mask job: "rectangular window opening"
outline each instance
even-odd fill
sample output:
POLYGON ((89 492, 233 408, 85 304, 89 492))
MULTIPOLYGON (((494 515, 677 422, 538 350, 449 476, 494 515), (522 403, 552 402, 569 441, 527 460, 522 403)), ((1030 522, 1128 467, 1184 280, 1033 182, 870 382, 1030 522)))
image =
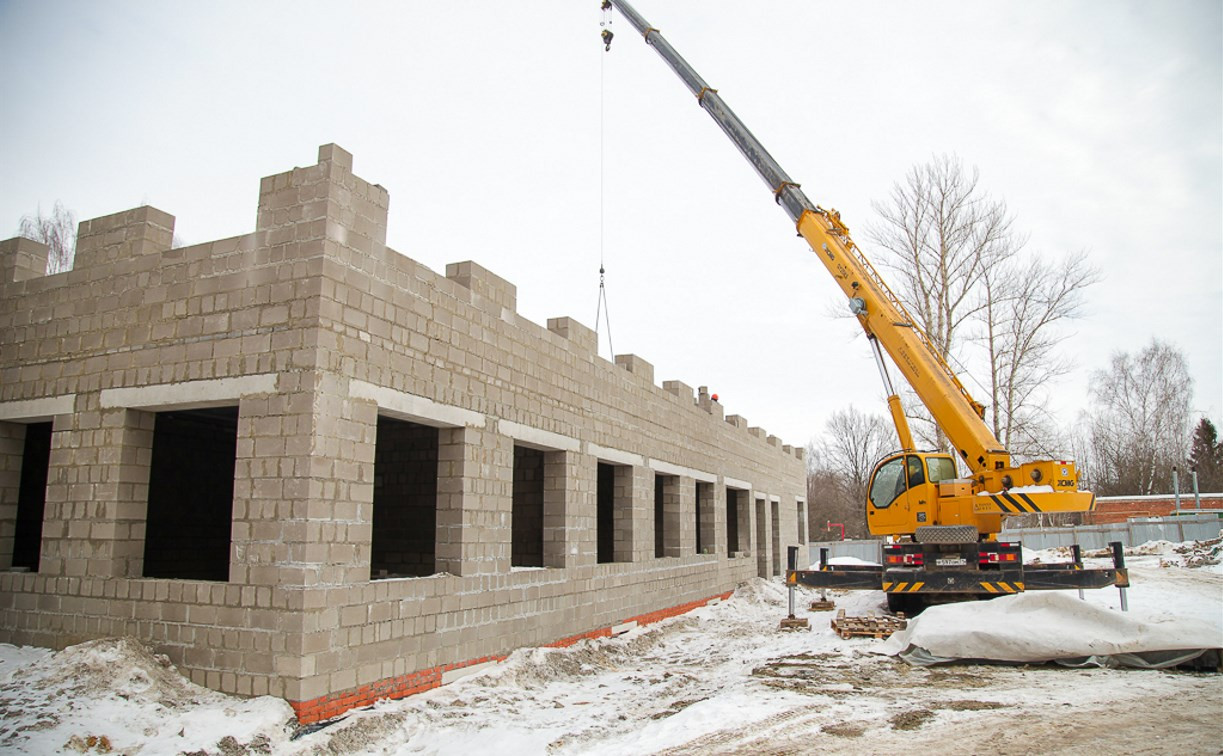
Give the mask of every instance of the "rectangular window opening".
POLYGON ((511 567, 544 567, 544 472, 545 452, 515 444, 513 466, 511 567))
POLYGON ((380 415, 377 420, 375 451, 371 555, 371 579, 379 579, 429 576, 436 573, 437 512, 439 457, 439 432, 436 428, 380 415))
POLYGON ((713 483, 697 481, 695 485, 695 514, 696 554, 711 554, 715 552, 714 535, 714 507, 715 487, 713 483))
POLYGON ((741 509, 746 510, 743 504, 746 492, 741 490, 727 487, 726 492, 726 516, 727 556, 732 557, 737 553, 747 550, 740 543, 740 523, 741 509))
POLYGON ((755 502, 756 531, 755 536, 755 547, 758 576, 766 578, 770 576, 768 560, 769 548, 767 538, 767 525, 765 499, 758 498, 755 502))
POLYGON ((781 575, 781 553, 782 549, 780 531, 780 516, 779 512, 780 506, 779 502, 771 502, 772 548, 772 570, 771 575, 781 575))
POLYGON ((608 563, 614 561, 614 495, 615 471, 612 465, 600 462, 597 467, 597 516, 596 520, 597 536, 597 563, 608 563))
POLYGON ((655 525, 655 557, 660 558, 680 555, 680 540, 679 531, 681 503, 680 498, 680 480, 678 476, 659 474, 655 473, 654 521, 655 525))
POLYGON ((12 568, 37 573, 39 565, 50 457, 52 432, 52 422, 27 424, 24 428, 15 517, 12 558, 12 568))
POLYGON ((196 410, 158 412, 155 419, 150 469, 143 577, 218 581, 228 581, 231 538, 238 415, 237 406, 196 410))
POLYGON ((807 544, 807 530, 805 512, 805 502, 801 500, 797 500, 797 522, 798 544, 807 544))

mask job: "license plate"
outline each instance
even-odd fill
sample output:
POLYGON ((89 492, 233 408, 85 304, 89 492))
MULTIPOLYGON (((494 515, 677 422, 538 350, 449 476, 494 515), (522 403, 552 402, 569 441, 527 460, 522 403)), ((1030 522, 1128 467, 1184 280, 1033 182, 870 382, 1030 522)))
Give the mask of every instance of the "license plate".
POLYGON ((964 558, 941 558, 935 560, 936 566, 965 566, 967 563, 964 558))

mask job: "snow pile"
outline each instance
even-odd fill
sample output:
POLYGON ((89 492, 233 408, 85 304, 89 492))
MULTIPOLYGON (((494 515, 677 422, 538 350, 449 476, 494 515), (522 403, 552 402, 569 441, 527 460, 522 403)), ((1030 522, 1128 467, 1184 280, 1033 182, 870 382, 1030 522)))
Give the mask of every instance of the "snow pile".
POLYGON ((194 685, 175 670, 164 656, 156 655, 131 638, 89 641, 53 654, 5 646, 2 656, 10 670, 0 689, 0 752, 42 754, 68 751, 105 753, 112 750, 128 754, 175 753, 214 749, 233 752, 268 751, 272 739, 282 739, 284 727, 294 716, 285 701, 269 697, 242 700, 194 685))
MULTIPOLYGON (((778 578, 744 583, 730 600, 611 637, 583 641, 568 648, 518 650, 505 661, 435 690, 360 710, 325 728, 296 730, 287 705, 275 699, 240 699, 196 687, 140 644, 130 640, 97 641, 56 653, 0 645, 0 753, 86 753, 313 756, 317 754, 481 753, 579 755, 638 753, 855 753, 934 749, 947 756, 979 752, 983 731, 998 752, 1028 752, 1032 742, 1056 742, 1068 751, 1205 752, 1223 741, 1223 689, 1216 675, 1169 674, 1146 670, 1028 668, 996 665, 915 666, 871 652, 883 642, 864 638, 841 640, 828 625, 835 612, 810 612, 805 607, 819 593, 799 586, 795 613, 810 620, 809 632, 778 632, 778 622, 786 614, 787 588, 778 578), (1137 709, 1159 728, 1149 733, 1132 716, 1137 709), (1011 727, 1017 709, 1029 724, 1019 731, 1011 727)), ((1157 556, 1136 556, 1132 565, 1131 616, 1116 612, 1117 590, 1089 592, 1074 610, 1085 614, 1082 626, 1005 599, 961 605, 960 629, 967 633, 1008 625, 1026 635, 1098 638, 1092 614, 1138 621, 1117 631, 1123 641, 1146 626, 1184 626, 1196 620, 1223 636, 1223 575, 1204 570, 1159 568, 1157 556)), ((850 617, 879 612, 885 601, 880 591, 828 591, 850 617)))

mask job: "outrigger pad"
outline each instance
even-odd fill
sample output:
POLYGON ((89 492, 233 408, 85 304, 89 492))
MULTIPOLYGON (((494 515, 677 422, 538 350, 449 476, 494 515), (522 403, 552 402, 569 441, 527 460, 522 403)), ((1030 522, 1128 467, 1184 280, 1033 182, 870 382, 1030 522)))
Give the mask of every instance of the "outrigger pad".
POLYGON ((1161 668, 1176 666, 1217 650, 1223 638, 1223 627, 1190 617, 1164 621, 1145 621, 1059 593, 1026 593, 1000 597, 986 602, 970 602, 933 606, 911 621, 907 629, 896 633, 873 652, 899 656, 911 664, 922 666, 960 661, 1023 663, 1055 662, 1070 666, 1091 666, 1161 668))

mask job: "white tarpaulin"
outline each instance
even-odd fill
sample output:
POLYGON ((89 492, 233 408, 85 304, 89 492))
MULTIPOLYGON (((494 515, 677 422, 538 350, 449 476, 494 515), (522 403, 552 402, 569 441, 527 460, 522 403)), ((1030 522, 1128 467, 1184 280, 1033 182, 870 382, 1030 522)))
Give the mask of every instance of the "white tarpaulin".
POLYGON ((1044 592, 1017 594, 984 601, 933 606, 909 622, 908 629, 894 633, 876 652, 900 657, 913 664, 922 665, 963 660, 1027 663, 1057 662, 1072 665, 1159 667, 1174 666, 1223 647, 1223 617, 1216 624, 1197 618, 1177 618, 1141 619, 1060 593, 1044 592))

